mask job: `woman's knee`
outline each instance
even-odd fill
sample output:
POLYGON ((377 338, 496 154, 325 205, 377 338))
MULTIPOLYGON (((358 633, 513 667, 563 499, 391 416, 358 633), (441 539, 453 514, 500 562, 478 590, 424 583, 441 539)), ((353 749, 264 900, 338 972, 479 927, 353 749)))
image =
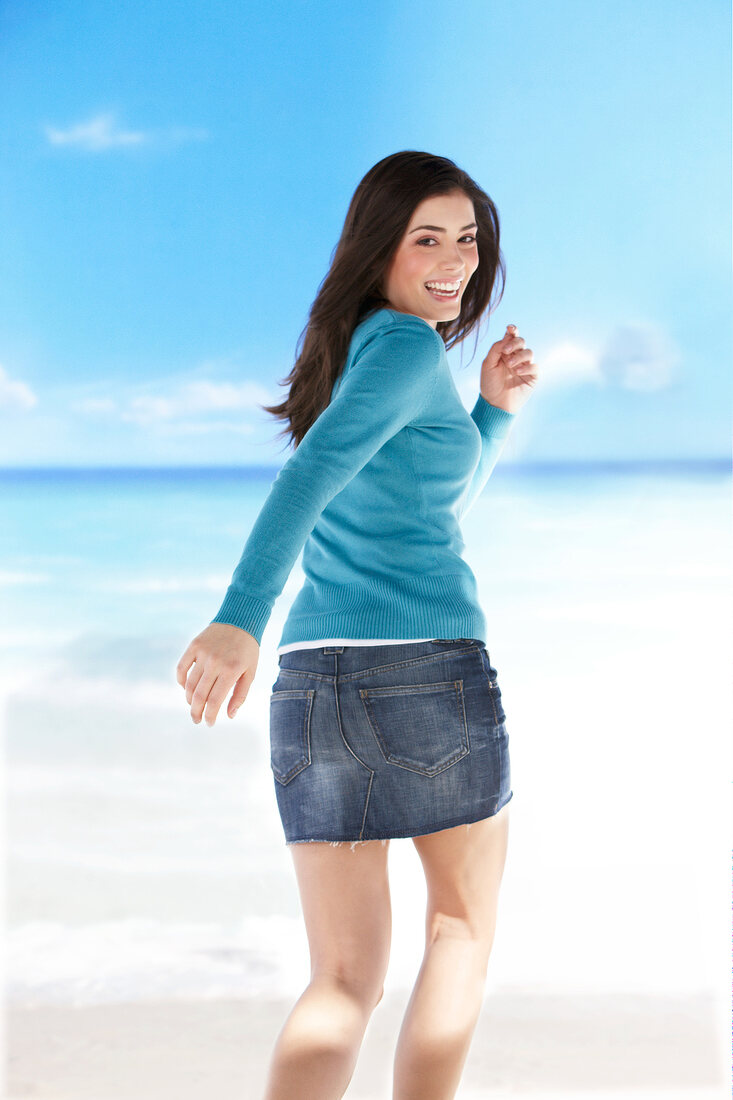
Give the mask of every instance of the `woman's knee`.
POLYGON ((311 976, 311 985, 317 984, 328 985, 366 1010, 371 1011, 382 999, 384 991, 384 980, 386 968, 375 968, 366 972, 362 966, 345 963, 337 966, 331 964, 314 967, 311 976))
POLYGON ((440 938, 445 938, 490 944, 493 939, 495 928, 495 913, 492 907, 477 905, 473 907, 467 906, 462 907, 460 912, 447 912, 429 905, 426 920, 426 941, 429 946, 440 938))

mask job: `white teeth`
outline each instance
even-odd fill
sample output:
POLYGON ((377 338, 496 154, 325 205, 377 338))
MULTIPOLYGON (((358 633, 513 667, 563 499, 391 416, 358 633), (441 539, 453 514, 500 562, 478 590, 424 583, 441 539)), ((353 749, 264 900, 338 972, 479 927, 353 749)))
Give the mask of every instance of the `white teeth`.
POLYGON ((453 292, 459 289, 462 279, 457 282, 448 283, 438 282, 432 282, 425 284, 428 288, 438 289, 453 292))

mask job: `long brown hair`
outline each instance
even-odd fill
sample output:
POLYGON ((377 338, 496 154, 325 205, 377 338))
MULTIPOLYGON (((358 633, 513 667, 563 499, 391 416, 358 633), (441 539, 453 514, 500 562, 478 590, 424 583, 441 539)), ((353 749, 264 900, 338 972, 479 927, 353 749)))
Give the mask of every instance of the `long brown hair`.
POLYGON ((296 363, 282 384, 290 386, 287 397, 280 405, 259 407, 289 424, 277 434, 290 436, 296 447, 330 400, 332 389, 346 362, 353 331, 362 318, 375 309, 390 305, 380 292, 381 283, 418 204, 429 197, 461 189, 474 204, 479 264, 463 295, 459 317, 436 325, 447 349, 464 340, 498 304, 503 294, 505 278, 504 260, 499 245, 499 217, 494 203, 470 176, 449 159, 409 149, 384 157, 366 173, 353 194, 340 238, 332 256, 330 269, 322 282, 296 346, 296 363), (492 299, 498 275, 500 279, 497 296, 492 299))

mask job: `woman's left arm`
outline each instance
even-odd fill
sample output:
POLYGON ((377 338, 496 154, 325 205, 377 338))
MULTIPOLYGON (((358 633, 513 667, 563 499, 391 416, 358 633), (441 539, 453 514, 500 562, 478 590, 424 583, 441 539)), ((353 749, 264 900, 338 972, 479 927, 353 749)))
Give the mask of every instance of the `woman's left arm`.
POLYGON ((459 506, 458 515, 459 520, 463 518, 473 505, 483 489, 499 458, 516 416, 487 402, 480 393, 470 414, 481 435, 481 452, 478 464, 459 506))
POLYGON ((482 450, 479 463, 461 504, 459 518, 463 518, 481 493, 498 460, 518 411, 528 399, 537 380, 537 366, 532 360, 532 349, 526 348, 524 339, 519 336, 515 325, 508 325, 505 337, 493 344, 482 364, 479 396, 470 415, 481 432, 482 450))

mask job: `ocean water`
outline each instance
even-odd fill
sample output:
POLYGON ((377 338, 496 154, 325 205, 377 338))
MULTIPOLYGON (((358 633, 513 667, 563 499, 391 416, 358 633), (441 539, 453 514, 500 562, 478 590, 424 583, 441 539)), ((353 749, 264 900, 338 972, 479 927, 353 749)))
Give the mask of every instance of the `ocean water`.
MULTIPOLYGON (((233 722, 222 711, 214 727, 193 724, 174 667, 189 641, 214 617, 275 470, 0 471, 0 682, 6 811, 7 998, 14 1004, 83 1004, 158 998, 298 994, 309 978, 308 952, 291 859, 284 843, 269 766, 268 713, 281 625, 303 578, 298 561, 267 625, 251 694, 233 722)), ((599 991, 696 991, 718 987, 727 943, 731 687, 731 483, 728 463, 618 467, 499 467, 464 523, 467 558, 476 573, 488 625, 487 647, 502 688, 512 763, 510 844, 487 988, 599 991)), ((390 844, 394 936, 387 988, 412 985, 421 961, 425 889, 419 862, 409 839, 390 844)))

